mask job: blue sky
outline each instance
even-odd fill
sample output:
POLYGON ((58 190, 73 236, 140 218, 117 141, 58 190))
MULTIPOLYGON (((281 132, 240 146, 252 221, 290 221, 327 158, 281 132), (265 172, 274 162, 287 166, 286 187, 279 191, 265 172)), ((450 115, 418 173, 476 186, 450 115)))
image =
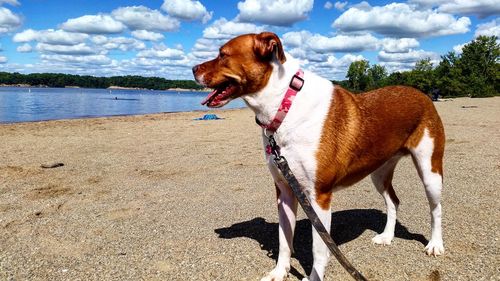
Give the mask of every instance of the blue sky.
POLYGON ((371 64, 382 64, 391 72, 411 69, 418 60, 429 57, 435 64, 439 63, 440 56, 452 50, 460 52, 462 45, 481 35, 495 35, 500 37, 500 5, 497 0, 441 0, 373 1, 254 0, 216 1, 200 0, 111 1, 93 0, 0 0, 0 71, 28 73, 39 72, 55 72, 101 76, 122 75, 160 76, 170 79, 192 79, 190 70, 193 65, 216 56, 218 47, 229 39, 239 34, 272 31, 279 35, 288 53, 301 60, 304 68, 314 71, 329 79, 344 79, 346 70, 353 61, 367 59, 371 64))

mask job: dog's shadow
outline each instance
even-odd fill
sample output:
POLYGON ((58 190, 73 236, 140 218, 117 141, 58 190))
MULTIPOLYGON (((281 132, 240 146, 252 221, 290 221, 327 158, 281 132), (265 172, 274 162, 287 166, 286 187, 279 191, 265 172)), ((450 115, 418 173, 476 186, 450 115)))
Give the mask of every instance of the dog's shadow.
MULTIPOLYGON (((383 230, 387 216, 379 210, 373 209, 353 209, 332 213, 332 225, 331 229, 332 237, 338 246, 358 238, 365 230, 371 230, 381 234, 383 230)), ((265 250, 270 258, 277 260, 278 256, 279 243, 278 238, 278 223, 269 223, 263 218, 259 217, 251 220, 234 224, 230 227, 215 229, 220 238, 229 239, 244 237, 250 238, 256 240, 260 245, 261 249, 265 250)), ((296 222, 294 245, 294 257, 299 261, 306 273, 312 271, 312 236, 310 223, 307 219, 303 219, 296 222)), ((395 232, 395 237, 407 240, 414 240, 426 245, 429 241, 421 234, 410 233, 406 227, 397 222, 395 232)), ((301 279, 305 277, 292 267, 290 273, 301 279)))

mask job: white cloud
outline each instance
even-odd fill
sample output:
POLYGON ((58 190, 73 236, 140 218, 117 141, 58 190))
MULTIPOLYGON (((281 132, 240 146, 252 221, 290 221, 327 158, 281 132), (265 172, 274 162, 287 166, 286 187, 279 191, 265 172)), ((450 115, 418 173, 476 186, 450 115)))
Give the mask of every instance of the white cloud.
POLYGON ((213 12, 208 12, 204 6, 198 1, 190 0, 165 0, 161 7, 165 11, 170 15, 180 19, 185 20, 191 21, 198 20, 203 23, 207 23, 212 17, 213 12))
POLYGON ((313 7, 313 0, 277 0, 273 1, 261 0, 246 0, 243 2, 238 2, 238 8, 240 12, 237 18, 243 22, 259 22, 265 24, 280 26, 290 26, 297 22, 307 19, 309 13, 313 7))
POLYGON ((347 52, 357 52, 365 50, 375 50, 379 40, 370 34, 339 35, 332 37, 328 37, 318 34, 312 34, 308 31, 301 31, 299 32, 291 32, 287 33, 282 36, 282 41, 286 46, 297 47, 304 47, 317 53, 347 52))
POLYGON ((481 35, 488 36, 496 36, 500 39, 500 18, 496 18, 496 19, 486 23, 478 25, 474 36, 477 37, 481 35))
POLYGON ((209 39, 230 39, 238 35, 249 33, 258 33, 263 31, 264 27, 255 25, 250 23, 244 23, 229 21, 224 18, 219 18, 221 19, 216 20, 213 24, 203 30, 203 37, 209 39))
POLYGON ((105 55, 89 55, 85 56, 65 55, 42 54, 41 56, 42 60, 46 61, 50 61, 51 63, 55 62, 59 62, 67 64, 74 64, 95 65, 108 65, 113 61, 105 55))
POLYGON ((30 44, 26 43, 16 48, 17 52, 26 53, 32 52, 33 48, 30 44))
POLYGON ((7 57, 4 56, 0 56, 0 64, 3 64, 7 62, 8 61, 7 57))
POLYGON ((160 11, 151 9, 143 6, 133 6, 129 7, 121 7, 112 11, 112 14, 114 18, 124 23, 128 27, 132 30, 164 31, 175 31, 179 28, 180 24, 178 20, 167 15, 162 14, 160 11))
POLYGON ((163 34, 154 32, 152 32, 145 30, 136 30, 131 32, 131 35, 136 38, 143 40, 150 41, 157 41, 162 40, 165 38, 163 34))
POLYGON ((0 0, 0 5, 7 4, 9 4, 15 6, 20 5, 18 1, 16 0, 0 0))
POLYGON ((454 0, 409 0, 408 3, 417 5, 418 8, 424 8, 422 9, 437 7, 442 4, 445 3, 447 3, 454 0))
POLYGON ((224 18, 220 18, 212 23, 212 24, 203 30, 203 37, 196 40, 188 56, 191 60, 192 65, 196 64, 209 59, 213 59, 217 54, 220 47, 230 39, 238 35, 249 33, 259 33, 264 31, 265 27, 256 25, 249 23, 230 21, 224 18))
POLYGON ((338 1, 336 2, 335 2, 334 6, 337 10, 342 11, 344 10, 348 3, 347 1, 343 2, 338 1))
POLYGON ((467 0, 453 0, 451 1, 447 1, 438 7, 438 11, 449 13, 457 14, 476 15, 480 18, 484 18, 491 15, 498 15, 500 12, 500 3, 496 0, 473 0, 475 1, 467 0))
POLYGON ((4 7, 0 7, 0 33, 4 33, 12 31, 21 26, 22 22, 20 16, 14 13, 8 9, 4 7))
POLYGON ((415 65, 415 62, 403 62, 393 61, 391 62, 383 62, 379 63, 379 65, 384 66, 386 69, 388 73, 397 72, 395 71, 399 72, 408 71, 413 69, 415 65))
POLYGON ((328 10, 331 10, 329 9, 333 8, 334 5, 329 1, 326 1, 324 5, 324 8, 328 10))
POLYGON ((43 53, 50 53, 70 55, 85 55, 96 54, 97 50, 83 43, 67 46, 69 45, 57 45, 42 43, 38 43, 36 46, 36 50, 43 53))
POLYGON ((416 37, 437 36, 464 33, 468 32, 471 22, 469 18, 463 17, 457 19, 449 14, 439 13, 434 10, 421 10, 409 5, 402 3, 394 3, 383 6, 379 6, 371 7, 368 3, 364 2, 362 4, 349 9, 336 19, 332 25, 333 27, 345 32, 362 31, 371 31, 386 35, 393 37, 416 37))
POLYGON ((25 43, 33 41, 36 41, 49 44, 64 45, 74 45, 79 43, 83 43, 89 36, 87 34, 79 33, 68 32, 61 30, 55 30, 51 29, 38 31, 32 29, 28 29, 14 35, 13 41, 17 43, 25 43))
POLYGON ((195 43, 192 48, 190 54, 189 54, 195 62, 199 62, 215 58, 218 53, 219 47, 227 41, 224 39, 215 39, 199 38, 195 43))
POLYGON ((98 37, 93 39, 94 42, 99 42, 95 44, 100 45, 107 50, 120 50, 126 52, 126 51, 135 50, 142 50, 146 48, 146 46, 143 42, 133 38, 121 37, 114 37, 106 38, 98 37))
POLYGON ((411 49, 419 47, 419 43, 416 39, 412 38, 402 38, 398 39, 392 38, 385 38, 381 40, 382 50, 388 53, 405 53, 411 50, 411 49))
POLYGON ((435 53, 422 50, 411 50, 405 53, 389 53, 385 51, 380 51, 378 54, 378 60, 382 62, 391 62, 410 63, 414 63, 422 59, 431 58, 431 60, 435 60, 439 59, 439 55, 435 53))
POLYGON ((96 35, 91 38, 90 41, 98 46, 95 47, 101 47, 107 50, 120 50, 124 52, 134 50, 142 50, 146 48, 145 43, 139 40, 132 38, 120 36, 121 37, 108 37, 101 35, 96 35))
POLYGON ((453 49, 456 54, 462 54, 463 50, 462 52, 464 46, 469 43, 463 43, 465 44, 461 44, 453 46, 453 49))
POLYGON ((370 34, 358 35, 339 35, 332 37, 327 37, 320 35, 316 34, 310 38, 307 42, 308 47, 312 50, 319 53, 342 52, 358 52, 366 50, 375 50, 377 46, 378 39, 370 34))
POLYGON ((108 42, 108 37, 101 35, 98 35, 91 37, 91 39, 90 39, 93 43, 98 45, 102 45, 108 42))
POLYGON ((168 48, 162 45, 155 48, 141 51, 137 55, 137 57, 142 58, 157 58, 175 60, 181 60, 186 58, 186 57, 183 51, 178 49, 174 49, 168 48))
POLYGON ((78 32, 90 34, 114 34, 123 32, 125 26, 121 22, 117 21, 108 15, 87 15, 77 18, 70 19, 61 24, 61 28, 67 31, 78 32))
POLYGON ((298 31, 290 32, 286 33, 281 36, 281 40, 284 45, 292 47, 299 47, 305 44, 310 37, 312 37, 312 33, 308 31, 304 30, 300 31, 298 31))
MULTIPOLYGON (((190 70, 191 69, 190 65, 190 61, 186 59, 173 60, 173 59, 148 58, 138 57, 131 61, 133 63, 138 66, 148 69, 156 69, 160 72, 165 67, 175 67, 174 74, 175 75, 186 70, 190 70)), ((191 79, 192 79, 192 74, 190 75, 191 79)))
POLYGON ((306 68, 311 71, 315 72, 328 79, 341 80, 345 79, 345 75, 351 63, 357 61, 365 59, 362 55, 346 54, 340 58, 336 58, 335 56, 331 55, 327 56, 322 62, 316 62, 309 64, 306 68))

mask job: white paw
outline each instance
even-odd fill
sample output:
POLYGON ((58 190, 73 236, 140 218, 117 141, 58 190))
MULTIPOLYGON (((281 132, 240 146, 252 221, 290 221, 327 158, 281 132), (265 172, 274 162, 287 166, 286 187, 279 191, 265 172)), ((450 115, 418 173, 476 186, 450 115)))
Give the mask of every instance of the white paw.
POLYGON ((385 234, 386 233, 381 233, 372 238, 372 242, 375 244, 384 245, 390 245, 392 241, 393 237, 393 236, 385 234))
POLYGON ((305 277, 301 280, 304 281, 308 281, 310 280, 306 277, 305 277))
POLYGON ((263 281, 282 281, 286 278, 288 274, 286 269, 276 268, 275 268, 267 275, 260 280, 263 281))
POLYGON ((424 250, 427 255, 438 256, 444 254, 444 247, 442 241, 435 241, 431 240, 427 245, 424 250))

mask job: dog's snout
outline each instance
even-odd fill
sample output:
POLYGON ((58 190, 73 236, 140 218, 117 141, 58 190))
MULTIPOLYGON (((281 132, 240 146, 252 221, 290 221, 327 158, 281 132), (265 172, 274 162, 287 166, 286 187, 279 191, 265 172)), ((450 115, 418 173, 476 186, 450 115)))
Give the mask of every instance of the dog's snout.
POLYGON ((197 74, 196 73, 200 67, 201 66, 197 65, 193 67, 192 70, 193 74, 197 74))

